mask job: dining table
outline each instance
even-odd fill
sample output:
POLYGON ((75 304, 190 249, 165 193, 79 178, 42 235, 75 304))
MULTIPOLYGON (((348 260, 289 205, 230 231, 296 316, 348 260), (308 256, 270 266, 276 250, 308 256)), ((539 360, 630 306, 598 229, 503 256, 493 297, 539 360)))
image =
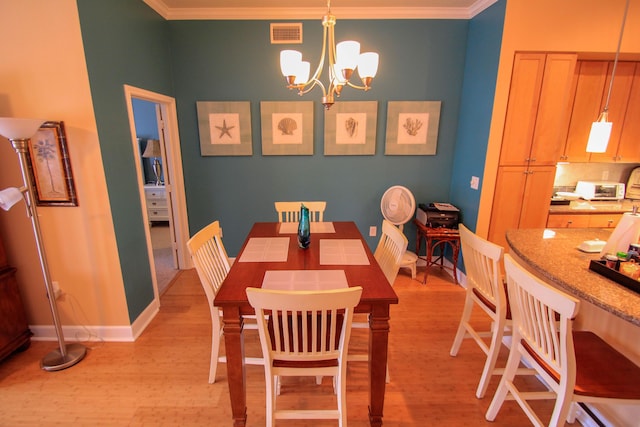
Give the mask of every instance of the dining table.
POLYGON ((277 286, 288 286, 291 290, 299 286, 303 289, 341 286, 335 283, 346 279, 346 286, 359 286, 363 288, 361 299, 355 311, 368 314, 369 324, 369 415, 370 426, 382 426, 389 335, 390 305, 398 303, 398 297, 388 281, 355 223, 351 221, 331 222, 311 223, 311 245, 305 249, 299 248, 297 240, 297 223, 258 222, 253 225, 214 300, 214 304, 223 310, 224 334, 227 363, 227 373, 233 420, 233 425, 237 427, 245 426, 247 419, 246 378, 243 342, 243 315, 255 314, 246 296, 246 288, 274 286, 273 277, 278 278, 277 286), (297 278, 304 277, 304 283, 299 283, 297 278))

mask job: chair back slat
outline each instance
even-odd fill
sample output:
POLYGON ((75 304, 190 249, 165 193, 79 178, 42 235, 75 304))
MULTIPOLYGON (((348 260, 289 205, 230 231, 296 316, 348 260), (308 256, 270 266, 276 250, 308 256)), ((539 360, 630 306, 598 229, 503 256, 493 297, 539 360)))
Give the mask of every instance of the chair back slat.
POLYGON ((191 238, 187 243, 187 247, 192 257, 195 267, 211 308, 213 307, 213 300, 230 269, 230 265, 228 257, 222 241, 222 232, 218 221, 215 221, 202 229, 191 238))
POLYGON ((344 347, 349 338, 354 307, 358 304, 362 290, 361 286, 352 288, 324 291, 276 291, 253 288, 247 288, 247 296, 257 315, 263 353, 270 360, 305 361, 331 360, 345 357, 344 347))
POLYGON ((514 327, 514 337, 522 339, 523 343, 529 352, 535 352, 537 358, 541 360, 562 378, 575 378, 575 359, 571 329, 571 323, 579 308, 579 301, 574 297, 562 294, 519 266, 508 253, 504 258, 509 297, 512 308, 514 327), (574 369, 573 373, 568 371, 574 369))
POLYGON ((374 257, 380 266, 390 284, 393 285, 398 273, 403 256, 407 250, 408 241, 400 229, 386 219, 383 220, 381 237, 374 253, 374 257))
POLYGON ((326 201, 294 201, 290 202, 286 202, 276 202, 274 203, 276 211, 278 215, 278 222, 299 222, 300 218, 300 209, 302 204, 309 209, 310 222, 324 222, 324 212, 326 208, 326 201))
POLYGON ((480 237, 471 231, 461 223, 459 229, 462 253, 463 257, 467 282, 467 286, 471 286, 493 305, 494 311, 501 310, 506 310, 507 302, 502 276, 501 266, 504 250, 502 247, 480 237))

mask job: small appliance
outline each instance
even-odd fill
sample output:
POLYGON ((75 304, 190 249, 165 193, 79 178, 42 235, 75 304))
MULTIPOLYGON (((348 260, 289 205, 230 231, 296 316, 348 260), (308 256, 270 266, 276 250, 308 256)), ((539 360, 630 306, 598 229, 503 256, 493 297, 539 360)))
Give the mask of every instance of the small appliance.
POLYGON ((592 201, 605 200, 622 200, 625 196, 625 184, 623 183, 607 181, 578 181, 574 192, 584 199, 592 201))

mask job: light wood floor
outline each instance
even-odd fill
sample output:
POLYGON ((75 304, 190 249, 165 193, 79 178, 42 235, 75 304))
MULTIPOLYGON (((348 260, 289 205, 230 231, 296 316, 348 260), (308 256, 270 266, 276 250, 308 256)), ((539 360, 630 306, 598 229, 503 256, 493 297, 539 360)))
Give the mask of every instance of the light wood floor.
MULTIPOLYGON (((56 346, 54 342, 34 342, 27 351, 15 355, 0 364, 0 426, 108 425, 123 426, 232 426, 225 365, 219 365, 216 384, 207 384, 210 349, 210 318, 204 295, 194 270, 187 270, 180 273, 163 296, 161 311, 136 343, 87 343, 90 349, 85 360, 66 370, 46 373, 39 368, 40 359, 56 346)), ((449 357, 449 352, 462 308, 464 293, 462 288, 452 284, 449 277, 432 268, 427 286, 422 285, 402 271, 394 286, 401 303, 392 307, 389 366, 391 381, 387 386, 384 419, 385 426, 526 426, 531 424, 514 402, 506 402, 494 423, 485 422, 484 415, 498 382, 498 377, 493 378, 485 399, 475 399, 475 392, 484 357, 475 344, 467 339, 456 358, 449 357)), ((347 382, 348 418, 351 427, 367 427, 367 381, 366 362, 352 362, 349 367, 347 382)), ((325 378, 322 386, 316 386, 313 378, 304 378, 295 383, 285 382, 282 387, 282 402, 308 406, 321 401, 320 394, 332 399, 330 378, 325 378)), ((264 426, 264 375, 261 366, 247 366, 248 426, 264 426)), ((311 421, 282 421, 281 426, 336 426, 337 422, 311 421)), ((355 331, 351 344, 352 350, 365 349, 364 336, 355 331)), ((247 337, 246 352, 259 355, 259 345, 256 337, 247 337)), ((540 403, 538 407, 550 414, 549 403, 540 403)), ((485 322, 481 315, 477 314, 479 323, 485 322)), ((500 363, 504 363, 507 354, 503 353, 500 363)))

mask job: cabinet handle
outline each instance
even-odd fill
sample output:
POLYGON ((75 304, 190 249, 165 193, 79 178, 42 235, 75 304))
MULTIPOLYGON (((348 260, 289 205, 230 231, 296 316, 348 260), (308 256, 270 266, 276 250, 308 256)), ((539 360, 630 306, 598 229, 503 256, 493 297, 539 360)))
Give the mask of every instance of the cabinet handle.
POLYGON ((532 159, 529 161, 534 162, 536 161, 536 158, 530 158, 532 159))
POLYGON ((573 222, 574 221, 570 220, 567 222, 567 227, 569 227, 573 222))
POLYGON ((614 221, 611 219, 609 219, 608 222, 608 226, 611 227, 614 221))

